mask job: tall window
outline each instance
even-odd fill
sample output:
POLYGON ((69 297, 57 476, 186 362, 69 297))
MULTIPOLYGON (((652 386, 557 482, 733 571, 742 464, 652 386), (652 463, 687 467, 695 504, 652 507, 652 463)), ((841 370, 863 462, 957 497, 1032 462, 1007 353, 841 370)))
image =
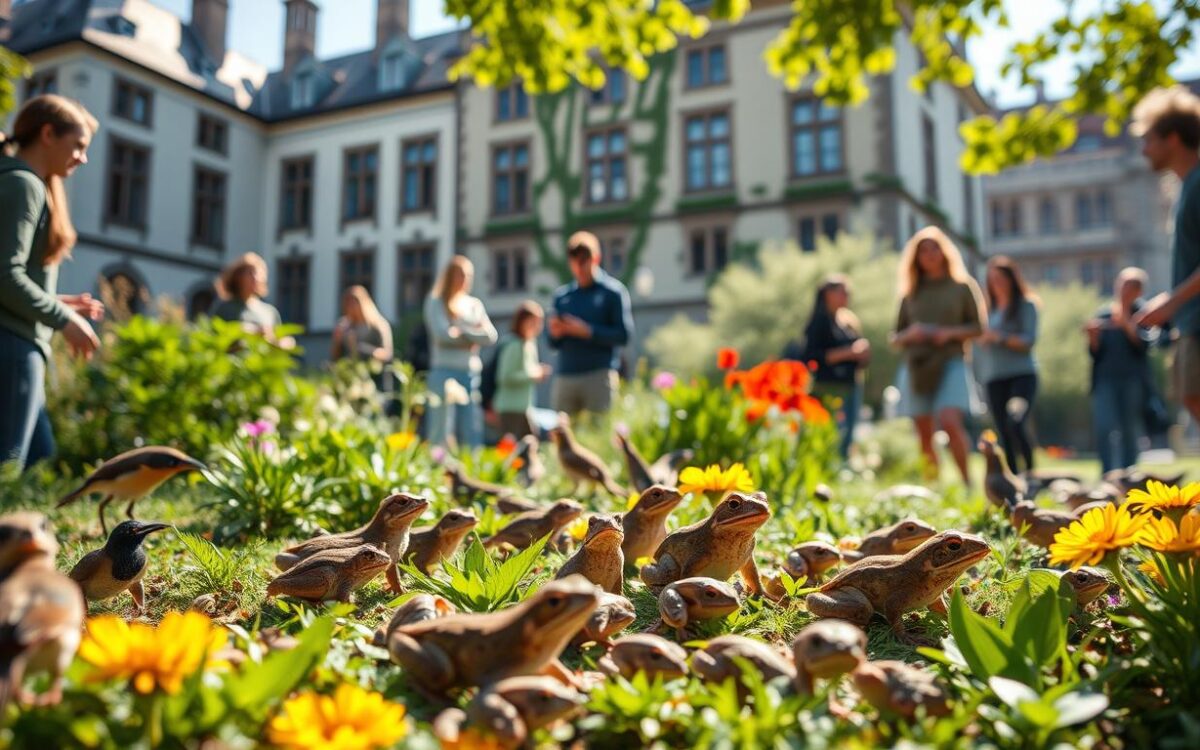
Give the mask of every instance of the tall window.
POLYGON ((344 221, 348 221, 375 217, 375 211, 378 168, 378 147, 374 145, 346 149, 344 159, 343 204, 342 216, 344 221))
POLYGON ((117 79, 115 83, 113 106, 113 114, 120 118, 146 126, 150 126, 152 121, 153 95, 152 90, 122 79, 117 79))
POLYGON ((1051 196, 1043 197, 1039 205, 1039 230, 1042 235, 1057 234, 1060 230, 1060 226, 1057 202, 1051 196))
POLYGON ((722 44, 705 48, 689 50, 687 54, 686 79, 688 88, 697 88, 723 84, 729 81, 727 64, 726 49, 722 44))
POLYGON ((791 107, 792 177, 798 177, 841 172, 844 167, 842 155, 843 133, 842 113, 840 109, 828 106, 816 98, 807 97, 795 100, 791 107))
POLYGON ((1111 226, 1112 222, 1111 207, 1111 197, 1108 189, 1102 189, 1096 193, 1096 220, 1098 226, 1111 226))
POLYGON ((198 147, 224 155, 228 148, 228 125, 224 120, 202 113, 198 116, 196 144, 198 147))
POLYGON ((1018 236, 1022 233, 1021 204, 1019 199, 996 199, 991 202, 992 226, 992 236, 997 238, 1018 236))
POLYGON ((291 91, 291 108, 298 109, 311 107, 315 103, 316 83, 314 74, 310 72, 304 72, 295 76, 292 82, 291 91))
POLYGON ((526 212, 529 208, 529 143, 520 143, 494 147, 493 155, 493 213, 498 214, 513 214, 526 212))
POLYGON ((1081 192, 1076 195, 1076 219, 1077 227, 1081 229, 1087 229, 1094 226, 1095 220, 1093 212, 1092 197, 1089 192, 1081 192))
POLYGON ((831 241, 835 240, 840 230, 841 218, 838 212, 830 212, 820 215, 804 216, 799 219, 798 226, 798 241, 802 250, 806 252, 813 252, 816 248, 818 232, 831 241))
POLYGON ((1087 286, 1092 286, 1095 282, 1095 263, 1091 260, 1083 260, 1080 266, 1080 281, 1087 286))
POLYGON ((968 233, 975 234, 976 230, 975 180, 974 176, 963 172, 962 179, 963 199, 964 203, 965 227, 968 233))
POLYGON ((374 294, 373 286, 375 251, 370 249, 342 251, 340 255, 340 289, 344 290, 351 286, 360 285, 366 288, 369 293, 374 294))
POLYGON ((386 55, 380 62, 380 88, 386 91, 396 90, 403 87, 405 81, 404 56, 397 52, 386 55))
POLYGON ((435 248, 431 246, 399 248, 398 267, 399 274, 398 293, 398 311, 402 315, 422 308, 423 302, 433 285, 435 271, 434 266, 435 248))
POLYGON ((590 103, 594 105, 619 104, 626 100, 627 80, 624 70, 617 68, 610 68, 605 70, 606 78, 605 84, 599 89, 590 92, 590 103))
POLYGON ((496 109, 495 120, 500 121, 508 121, 526 118, 529 114, 529 99, 521 83, 515 82, 507 87, 496 91, 496 109))
POLYGON ((274 282, 280 316, 284 322, 308 326, 309 320, 309 294, 310 262, 308 257, 287 257, 277 259, 277 277, 274 282))
POLYGON ((306 229, 311 227, 311 208, 313 192, 313 177, 314 161, 312 157, 302 157, 283 160, 281 166, 281 179, 280 230, 306 229))
POLYGON ((525 248, 511 248, 507 249, 493 250, 491 271, 492 291, 496 293, 521 292, 527 290, 527 254, 525 248))
POLYGON ((709 274, 723 269, 727 265, 729 255, 728 232, 725 227, 713 227, 704 229, 695 229, 690 232, 689 239, 689 272, 694 275, 709 274))
POLYGON ((105 218, 108 223, 139 228, 146 227, 150 156, 150 149, 131 142, 113 138, 111 144, 108 171, 105 218))
POLYGON ((25 87, 25 95, 26 99, 45 94, 53 94, 58 92, 57 72, 54 68, 36 72, 27 80, 25 87))
POLYGON ((729 112, 722 111, 690 116, 685 121, 686 161, 686 190, 691 191, 726 188, 732 185, 732 162, 729 112))
POLYGON ((437 140, 435 136, 425 138, 406 140, 402 143, 402 210, 406 212, 433 211, 435 206, 437 159, 437 140))
POLYGON ((924 170, 924 195, 932 200, 938 200, 937 159, 937 146, 935 126, 933 121, 927 114, 922 114, 922 139, 924 170))
POLYGON ((197 244, 219 249, 224 247, 225 234, 226 200, 226 179, 225 174, 201 167, 196 167, 194 175, 192 224, 191 241, 197 244))
POLYGON ((601 259, 603 270, 615 276, 621 276, 626 271, 626 247, 624 238, 616 237, 604 243, 601 259))
POLYGON ((628 199, 627 152, 628 148, 625 128, 615 128, 591 133, 587 136, 586 146, 587 152, 587 195, 589 203, 620 202, 628 199))

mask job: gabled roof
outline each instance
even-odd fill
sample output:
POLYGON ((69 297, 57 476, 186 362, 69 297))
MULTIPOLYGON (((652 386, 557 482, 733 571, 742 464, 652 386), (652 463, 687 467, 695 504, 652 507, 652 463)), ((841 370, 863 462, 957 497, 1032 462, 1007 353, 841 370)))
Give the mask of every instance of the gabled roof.
POLYGON ((76 41, 86 42, 264 121, 291 119, 453 87, 446 74, 455 57, 459 56, 464 32, 455 31, 416 40, 396 40, 412 50, 414 73, 400 89, 382 90, 378 63, 372 50, 314 62, 327 81, 313 106, 295 111, 291 108, 290 78, 280 71, 269 73, 264 67, 234 51, 228 51, 223 61, 213 61, 196 33, 178 17, 146 0, 27 0, 14 6, 6 45, 23 56, 76 41))

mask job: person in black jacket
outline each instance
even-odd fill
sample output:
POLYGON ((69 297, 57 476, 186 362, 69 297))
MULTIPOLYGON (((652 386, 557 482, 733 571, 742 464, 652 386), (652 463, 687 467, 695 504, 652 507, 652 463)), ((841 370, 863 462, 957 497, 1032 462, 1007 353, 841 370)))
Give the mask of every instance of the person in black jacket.
POLYGON ((838 274, 827 277, 816 291, 812 314, 804 332, 804 345, 799 351, 799 359, 814 369, 813 394, 825 401, 837 418, 840 434, 840 454, 844 460, 848 455, 862 399, 863 373, 870 356, 870 344, 861 334, 861 326, 857 318, 848 307, 850 292, 847 277, 838 274))

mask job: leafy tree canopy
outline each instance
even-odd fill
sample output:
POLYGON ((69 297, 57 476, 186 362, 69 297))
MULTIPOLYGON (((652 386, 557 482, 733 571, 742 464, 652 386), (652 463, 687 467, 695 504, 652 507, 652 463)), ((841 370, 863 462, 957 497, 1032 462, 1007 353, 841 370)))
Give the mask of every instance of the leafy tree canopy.
POLYGON ((3 46, 0 46, 0 121, 16 107, 16 82, 28 76, 32 70, 29 63, 22 57, 3 46))
MULTIPOLYGON (((1015 72, 1023 85, 1038 82, 1042 67, 1065 55, 1078 56, 1071 95, 1062 101, 996 117, 983 115, 963 123, 963 168, 976 173, 990 173, 1068 148, 1076 137, 1075 118, 1085 114, 1104 115, 1109 133, 1119 133, 1138 100, 1149 90, 1174 82, 1167 70, 1193 41, 1200 15, 1200 0, 1100 0, 1083 12, 1070 0, 1058 0, 1062 12, 1047 31, 1012 46, 1000 72, 1015 72)), ((604 84, 604 65, 622 68, 641 81, 649 72, 648 57, 674 47, 682 36, 697 38, 707 31, 712 19, 739 22, 751 6, 751 0, 714 0, 703 16, 679 0, 444 0, 447 14, 470 21, 477 42, 454 68, 454 76, 471 76, 478 84, 502 86, 519 79, 530 93, 559 92, 574 81, 594 89, 604 84)), ((909 83, 919 92, 937 80, 961 87, 973 84, 974 71, 962 52, 968 39, 981 35, 985 23, 1005 28, 1010 24, 1002 0, 792 0, 792 20, 763 53, 767 69, 793 89, 805 83, 832 105, 858 105, 868 97, 867 77, 895 69, 897 32, 905 32, 922 55, 922 67, 909 83)))

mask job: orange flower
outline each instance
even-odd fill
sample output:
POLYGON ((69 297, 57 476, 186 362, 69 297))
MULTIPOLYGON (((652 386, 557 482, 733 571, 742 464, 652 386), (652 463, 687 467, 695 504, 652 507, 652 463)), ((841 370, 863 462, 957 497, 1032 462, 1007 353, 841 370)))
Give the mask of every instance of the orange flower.
POLYGON ((745 416, 747 421, 752 422, 758 421, 764 417, 771 405, 769 402, 755 399, 750 401, 747 406, 745 416))
POLYGON ((736 349, 728 347, 721 347, 717 353, 717 364, 719 369, 726 370, 730 370, 737 367, 739 363, 739 355, 736 349))
POLYGON ((496 453, 502 458, 509 456, 517 448, 517 443, 511 434, 505 434, 499 441, 496 446, 496 453))
POLYGON ((819 425, 828 424, 831 418, 830 414, 824 407, 819 400, 810 396, 806 396, 800 402, 799 410, 804 421, 819 425))

